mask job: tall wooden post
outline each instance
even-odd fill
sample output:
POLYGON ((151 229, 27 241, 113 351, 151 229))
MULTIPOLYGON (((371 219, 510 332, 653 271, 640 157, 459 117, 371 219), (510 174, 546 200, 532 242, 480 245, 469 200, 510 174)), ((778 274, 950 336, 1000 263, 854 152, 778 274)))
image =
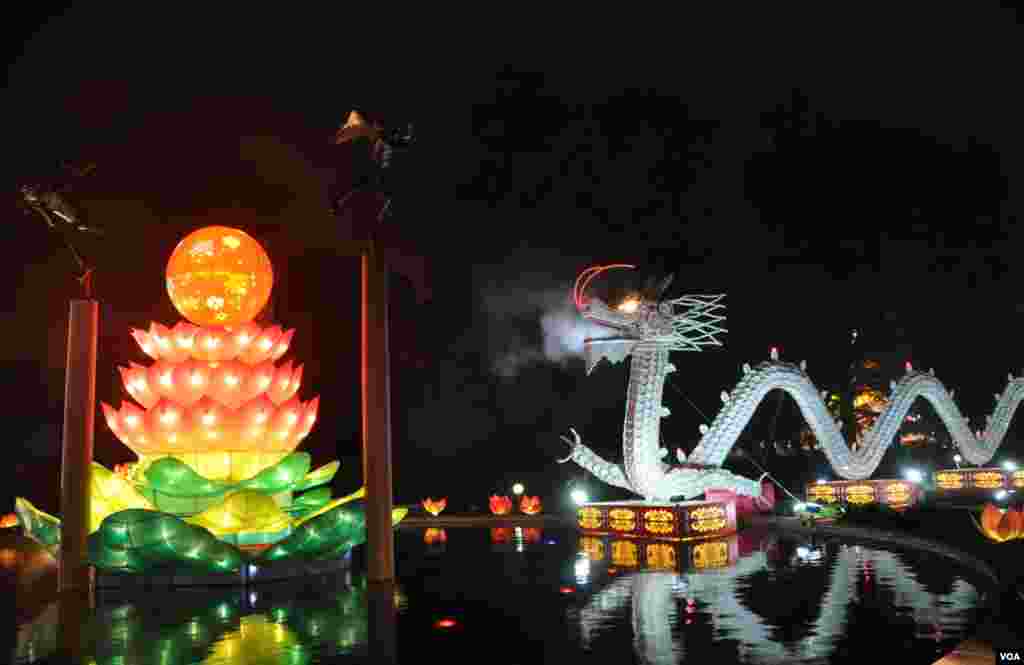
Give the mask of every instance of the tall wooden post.
POLYGON ((98 302, 90 299, 78 299, 70 301, 67 355, 62 454, 61 501, 61 553, 58 584, 60 593, 71 591, 92 593, 93 573, 87 562, 87 539, 91 514, 90 488, 94 438, 95 388, 98 324, 98 302))
POLYGON ((361 256, 361 365, 363 468, 366 491, 367 559, 367 578, 370 583, 392 583, 395 577, 393 528, 392 523, 392 492, 388 329, 388 276, 387 267, 371 236, 361 256))

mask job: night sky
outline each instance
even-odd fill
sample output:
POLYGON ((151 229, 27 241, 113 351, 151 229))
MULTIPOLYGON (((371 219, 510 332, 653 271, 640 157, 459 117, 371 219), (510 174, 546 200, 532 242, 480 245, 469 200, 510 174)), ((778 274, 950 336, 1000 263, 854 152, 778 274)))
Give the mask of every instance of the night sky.
MULTIPOLYGON (((178 320, 163 287, 163 268, 177 240, 198 226, 213 223, 240 226, 265 244, 278 276, 269 318, 298 330, 289 356, 306 365, 301 398, 321 394, 321 418, 304 445, 317 465, 341 457, 340 489, 354 488, 359 472, 357 228, 328 214, 328 192, 352 182, 353 149, 327 141, 350 109, 359 106, 417 126, 418 143, 397 167, 401 185, 395 216, 383 231, 393 260, 392 331, 396 500, 448 494, 453 505, 478 503, 516 477, 551 499, 577 470, 553 463, 565 450, 557 435, 574 425, 595 448, 613 458, 620 449, 627 370, 605 367, 585 378, 581 360, 558 345, 574 276, 591 263, 627 261, 641 268, 603 280, 611 295, 640 285, 647 276, 677 273, 671 295, 726 292, 729 316, 724 348, 699 356, 678 354, 662 430, 667 442, 693 448, 702 411, 712 418, 744 362, 758 362, 776 345, 786 360, 806 360, 819 387, 838 386, 846 376, 851 328, 874 350, 904 349, 915 367, 933 367, 979 426, 1011 371, 1022 369, 1019 247, 1024 145, 1018 75, 1022 32, 1016 12, 989 3, 880 12, 858 3, 845 12, 736 10, 720 16, 634 14, 543 18, 518 5, 475 14, 418 16, 382 5, 371 15, 252 10, 224 16, 175 3, 176 15, 161 15, 142 3, 109 10, 82 6, 9 25, 8 84, 0 107, 5 115, 3 246, 2 359, 7 376, 8 443, 22 468, 6 469, 20 492, 55 509, 67 302, 75 292, 71 259, 57 237, 15 207, 17 184, 47 174, 60 159, 96 161, 96 172, 78 180, 73 197, 90 222, 107 230, 103 241, 83 238, 80 247, 97 264, 96 289, 102 304, 97 399, 120 404, 115 366, 144 361, 128 329, 178 320)), ((131 458, 98 418, 96 457, 108 466, 131 458)), ((765 406, 745 437, 768 437, 765 406)), ((779 436, 793 436, 799 423, 791 405, 779 436)), ((1016 424, 1002 450, 1022 452, 1016 424)))

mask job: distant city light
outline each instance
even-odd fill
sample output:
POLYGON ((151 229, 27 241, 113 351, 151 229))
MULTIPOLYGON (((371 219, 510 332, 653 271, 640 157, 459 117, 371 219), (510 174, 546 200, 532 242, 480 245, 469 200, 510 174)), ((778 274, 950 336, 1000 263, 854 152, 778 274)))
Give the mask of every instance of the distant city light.
POLYGON ((517 482, 512 486, 512 490, 515 495, 521 495, 525 489, 523 484, 517 482))
POLYGON ((921 471, 917 469, 907 469, 904 473, 905 477, 910 481, 914 483, 921 483, 923 480, 923 475, 921 471))
POLYGON ((585 503, 589 500, 587 493, 581 489, 576 489, 571 492, 571 497, 574 503, 581 505, 585 503))

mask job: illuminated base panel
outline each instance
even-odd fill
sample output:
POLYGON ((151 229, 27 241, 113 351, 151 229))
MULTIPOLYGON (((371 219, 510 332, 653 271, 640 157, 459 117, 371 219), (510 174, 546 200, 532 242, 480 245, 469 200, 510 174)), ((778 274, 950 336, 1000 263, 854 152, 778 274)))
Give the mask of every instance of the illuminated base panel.
POLYGON ((727 536, 736 533, 735 509, 732 504, 720 501, 696 501, 672 503, 651 503, 639 501, 588 503, 580 506, 577 512, 578 529, 585 535, 606 535, 634 538, 673 540, 692 540, 727 536))
POLYGON ((943 495, 954 495, 958 493, 966 494, 1004 489, 1009 490, 1024 489, 1024 471, 1020 470, 1012 471, 1007 471, 1001 468, 977 468, 975 469, 950 469, 935 471, 933 478, 936 492, 943 495))
POLYGON ((897 509, 907 508, 915 504, 920 498, 921 491, 920 486, 905 480, 879 479, 877 480, 839 481, 811 484, 806 487, 806 497, 808 501, 824 504, 841 504, 850 505, 881 504, 897 509))
POLYGON ((602 563, 614 568, 626 570, 660 570, 682 572, 724 568, 734 564, 740 557, 738 538, 734 536, 693 541, 666 541, 604 536, 582 535, 579 541, 579 548, 594 565, 602 563))

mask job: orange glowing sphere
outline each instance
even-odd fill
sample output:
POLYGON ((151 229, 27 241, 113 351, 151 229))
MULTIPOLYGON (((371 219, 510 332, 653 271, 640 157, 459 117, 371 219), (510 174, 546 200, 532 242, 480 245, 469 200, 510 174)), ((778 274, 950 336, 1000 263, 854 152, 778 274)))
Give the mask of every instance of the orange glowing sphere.
POLYGON ((235 326, 249 322, 257 316, 269 300, 273 283, 273 269, 268 255, 261 245, 244 231, 222 226, 208 226, 195 231, 187 236, 177 245, 167 265, 166 273, 168 294, 176 309, 189 321, 200 326, 235 326))

